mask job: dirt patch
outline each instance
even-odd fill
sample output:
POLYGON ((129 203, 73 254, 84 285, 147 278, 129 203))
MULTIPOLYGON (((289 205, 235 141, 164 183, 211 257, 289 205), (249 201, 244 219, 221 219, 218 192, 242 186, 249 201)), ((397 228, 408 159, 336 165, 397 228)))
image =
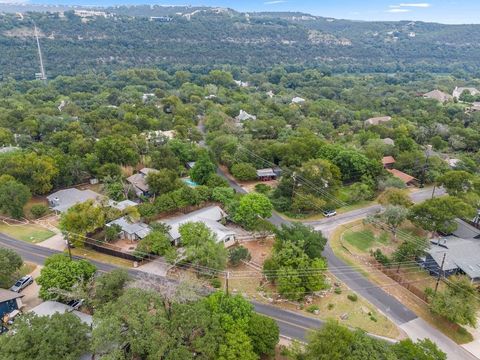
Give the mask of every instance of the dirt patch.
POLYGON ((273 238, 261 241, 253 241, 241 243, 241 245, 248 249, 252 257, 252 261, 257 264, 263 265, 264 261, 269 257, 272 251, 272 247, 274 242, 273 238))

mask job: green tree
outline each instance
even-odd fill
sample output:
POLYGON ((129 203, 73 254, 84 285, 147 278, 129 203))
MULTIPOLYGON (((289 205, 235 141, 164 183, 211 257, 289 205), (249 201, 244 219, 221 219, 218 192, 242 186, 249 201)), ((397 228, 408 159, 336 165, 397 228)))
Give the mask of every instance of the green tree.
POLYGON ((215 173, 216 169, 215 165, 206 154, 203 154, 195 163, 194 167, 190 171, 190 175, 192 180, 201 185, 203 185, 207 183, 211 175, 215 173))
POLYGON ((88 281, 93 276, 96 271, 96 267, 86 260, 70 260, 65 254, 56 254, 47 258, 39 276, 36 281, 40 287, 40 297, 44 300, 56 299, 61 297, 56 290, 70 291, 75 284, 88 281))
POLYGON ((437 179, 438 184, 445 187, 449 195, 456 196, 468 192, 472 190, 474 185, 474 176, 466 171, 458 170, 452 170, 445 173, 444 175, 437 179))
POLYGON ((122 177, 122 170, 120 166, 120 165, 112 163, 106 163, 99 167, 97 172, 100 179, 104 180, 105 179, 118 179, 122 177))
POLYGON ((218 360, 235 360, 239 359, 246 360, 258 360, 259 358, 255 353, 250 339, 246 333, 240 330, 235 329, 231 331, 226 333, 223 342, 220 344, 219 349, 218 360))
POLYGON ((302 246, 303 249, 309 258, 313 259, 322 257, 322 253, 326 244, 327 240, 320 231, 317 231, 311 227, 297 222, 295 222, 287 225, 283 224, 276 231, 276 241, 274 246, 276 249, 282 247, 284 243, 289 242, 302 246))
POLYGON ((125 287, 131 279, 127 271, 123 269, 116 269, 108 273, 104 273, 95 279, 94 288, 94 294, 93 301, 96 307, 100 307, 117 299, 122 296, 125 290, 125 287))
MULTIPOLYGON (((339 168, 328 160, 320 159, 312 159, 303 164, 299 171, 299 175, 309 183, 314 184, 318 187, 322 188, 322 190, 330 193, 334 192, 338 188, 341 183, 341 179, 342 175, 339 168)), ((313 190, 316 195, 318 196, 317 191, 313 190)), ((306 191, 313 191, 306 187, 310 190, 303 190, 306 191)), ((304 180, 299 180, 302 182, 304 180)))
POLYGON ((259 218, 269 218, 272 214, 273 207, 269 199, 265 195, 257 193, 249 193, 241 198, 233 216, 233 220, 245 226, 246 228, 251 229, 255 226, 259 218))
POLYGON ((253 349, 257 355, 264 356, 274 356, 275 352, 275 348, 279 341, 279 330, 278 326, 274 320, 265 316, 253 313, 250 319, 249 327, 247 332, 253 344, 253 349))
POLYGON ((227 260, 227 251, 225 248, 223 243, 218 241, 215 234, 202 222, 189 222, 179 226, 179 231, 181 238, 181 243, 185 248, 185 255, 188 261, 196 265, 199 265, 217 270, 222 270, 225 268, 227 260))
POLYGON ((31 197, 29 188, 21 183, 17 182, 12 176, 8 175, 2 175, 0 178, 0 211, 4 214, 9 215, 15 218, 21 218, 23 215, 23 209, 24 207, 31 197))
POLYGON ((257 178, 257 175, 256 170, 254 166, 248 163, 236 163, 238 164, 234 164, 231 168, 231 172, 234 177, 238 180, 242 181, 246 181, 253 180, 257 178))
POLYGON ((438 232, 449 233, 456 230, 457 226, 455 220, 457 217, 466 218, 473 218, 476 212, 474 208, 457 198, 450 196, 436 198, 427 200, 422 203, 414 205, 410 210, 408 218, 415 224, 426 230, 438 232))
POLYGON ((413 205, 413 203, 408 195, 404 190, 395 188, 388 188, 379 196, 378 201, 379 203, 385 206, 389 205, 396 206, 401 206, 407 208, 413 205))
POLYGON ((233 200, 235 196, 235 192, 233 188, 227 187, 215 187, 212 192, 212 200, 222 203, 223 205, 227 205, 233 200))
POLYGON ((237 266, 241 264, 242 260, 247 261, 251 260, 251 255, 247 248, 246 248, 242 246, 239 246, 229 249, 228 254, 229 263, 234 266, 237 266))
POLYGON ((23 260, 17 253, 10 249, 0 248, 0 287, 7 288, 11 286, 14 280, 14 276, 17 272, 21 268, 23 264, 23 260))
POLYGON ((177 189, 182 186, 182 184, 176 172, 172 170, 168 169, 162 169, 156 172, 150 172, 147 177, 147 183, 149 186, 150 191, 154 194, 159 195, 173 191, 177 189))
POLYGON ((175 250, 168 235, 164 231, 156 230, 152 230, 146 237, 140 240, 137 246, 136 250, 142 258, 146 254, 152 254, 162 256, 166 256, 170 259, 174 258, 176 254, 175 250))
POLYGON ((411 339, 407 339, 399 342, 393 345, 392 348, 398 360, 413 360, 411 359, 420 360, 447 360, 446 354, 441 351, 434 342, 429 339, 420 340, 415 344, 411 339))
POLYGON ((93 200, 88 200, 88 201, 74 205, 67 212, 62 214, 61 217, 59 226, 61 230, 69 236, 69 240, 81 245, 83 242, 86 235, 100 228, 104 227, 106 220, 104 211, 102 208, 95 204, 93 200))
POLYGON ((88 325, 84 324, 76 315, 69 313, 62 314, 56 313, 51 316, 37 316, 30 313, 26 313, 16 320, 8 336, 4 336, 0 337, 0 346, 2 353, 2 359, 7 360, 34 359, 56 359, 77 360, 82 355, 88 352, 90 342, 88 335, 89 330, 88 325))
POLYGON ((139 155, 132 141, 125 137, 116 135, 116 136, 111 135, 100 139, 95 145, 95 153, 102 164, 111 163, 121 165, 136 165, 139 160, 139 155))
POLYGON ((44 194, 51 190, 53 185, 53 181, 59 172, 54 160, 50 156, 38 155, 33 152, 13 152, 0 156, 0 173, 10 175, 14 177, 18 181, 29 187, 32 194, 44 194))
POLYGON ((95 312, 92 336, 92 347, 95 352, 104 353, 112 358, 118 358, 123 359, 122 350, 110 345, 114 344, 121 344, 127 353, 127 358, 162 359, 172 339, 168 331, 168 325, 163 298, 153 291, 143 291, 139 289, 129 289, 115 301, 106 304, 95 312))
POLYGON ((301 358, 307 360, 396 360, 394 353, 387 343, 370 337, 364 332, 360 330, 352 331, 345 327, 334 322, 330 321, 321 329, 311 333, 305 352, 301 358))
POLYGON ((394 236, 394 238, 396 241, 398 228, 407 220, 408 213, 407 209, 401 206, 388 205, 385 209, 379 216, 380 220, 388 225, 390 230, 394 236))
POLYGON ((475 327, 477 323, 477 312, 480 306, 479 302, 476 297, 477 293, 475 286, 465 277, 454 277, 449 279, 449 283, 444 291, 440 291, 430 297, 430 311, 434 314, 439 315, 444 317, 452 322, 462 325, 467 325, 475 327))

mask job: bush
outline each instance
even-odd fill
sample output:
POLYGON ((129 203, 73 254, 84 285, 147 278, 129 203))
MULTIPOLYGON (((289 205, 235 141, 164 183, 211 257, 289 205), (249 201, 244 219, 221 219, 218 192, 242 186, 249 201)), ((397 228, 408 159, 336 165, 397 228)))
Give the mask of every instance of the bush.
POLYGON ((342 293, 342 289, 340 287, 336 287, 334 290, 334 293, 339 295, 340 294, 342 293))
POLYGON ((358 298, 357 294, 353 293, 354 294, 349 294, 347 297, 350 301, 355 302, 359 299, 358 298))
POLYGON ((30 210, 31 214, 37 219, 45 215, 49 210, 49 209, 46 205, 40 204, 35 204, 37 205, 33 205, 30 210))
POLYGON ((390 260, 380 249, 376 249, 373 253, 373 257, 380 263, 383 265, 388 267, 390 264, 390 260))
POLYGON ((215 288, 217 289, 221 287, 222 285, 221 281, 219 281, 221 280, 217 278, 213 278, 211 279, 210 280, 210 285, 215 288))
POLYGON ((255 185, 255 191, 259 193, 266 194, 271 191, 271 187, 265 184, 259 184, 255 185))
POLYGON ((236 247, 229 250, 229 255, 228 253, 230 265, 237 266, 243 261, 241 260, 248 261, 251 259, 251 255, 246 247, 240 246, 236 247))
POLYGON ((238 180, 243 181, 253 180, 257 178, 256 170, 254 166, 248 163, 237 163, 239 164, 234 164, 231 169, 231 172, 234 177, 238 180))
POLYGON ((327 310, 332 310, 333 309, 335 305, 333 303, 329 303, 327 307, 329 309, 327 310))
POLYGON ((307 307, 306 310, 306 311, 310 313, 314 313, 319 310, 319 307, 316 305, 311 305, 307 307))

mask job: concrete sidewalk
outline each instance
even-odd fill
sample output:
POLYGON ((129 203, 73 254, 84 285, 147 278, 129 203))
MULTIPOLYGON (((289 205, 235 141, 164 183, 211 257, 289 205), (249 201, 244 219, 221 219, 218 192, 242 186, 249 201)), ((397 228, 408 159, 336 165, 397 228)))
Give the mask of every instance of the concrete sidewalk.
POLYGON ((474 360, 478 359, 463 347, 458 345, 452 340, 433 327, 421 318, 418 318, 401 325, 400 328, 406 332, 411 339, 415 341, 428 338, 438 345, 441 350, 447 354, 448 360, 474 360))

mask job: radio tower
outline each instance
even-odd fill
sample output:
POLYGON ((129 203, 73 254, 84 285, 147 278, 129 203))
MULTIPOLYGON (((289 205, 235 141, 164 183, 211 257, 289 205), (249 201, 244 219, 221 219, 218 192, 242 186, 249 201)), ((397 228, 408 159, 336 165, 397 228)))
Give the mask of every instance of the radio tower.
POLYGON ((40 43, 38 35, 38 32, 35 21, 34 23, 34 32, 36 40, 40 65, 40 73, 36 73, 35 75, 37 80, 42 80, 45 84, 47 80, 47 78, 44 67, 43 60, 40 43))

